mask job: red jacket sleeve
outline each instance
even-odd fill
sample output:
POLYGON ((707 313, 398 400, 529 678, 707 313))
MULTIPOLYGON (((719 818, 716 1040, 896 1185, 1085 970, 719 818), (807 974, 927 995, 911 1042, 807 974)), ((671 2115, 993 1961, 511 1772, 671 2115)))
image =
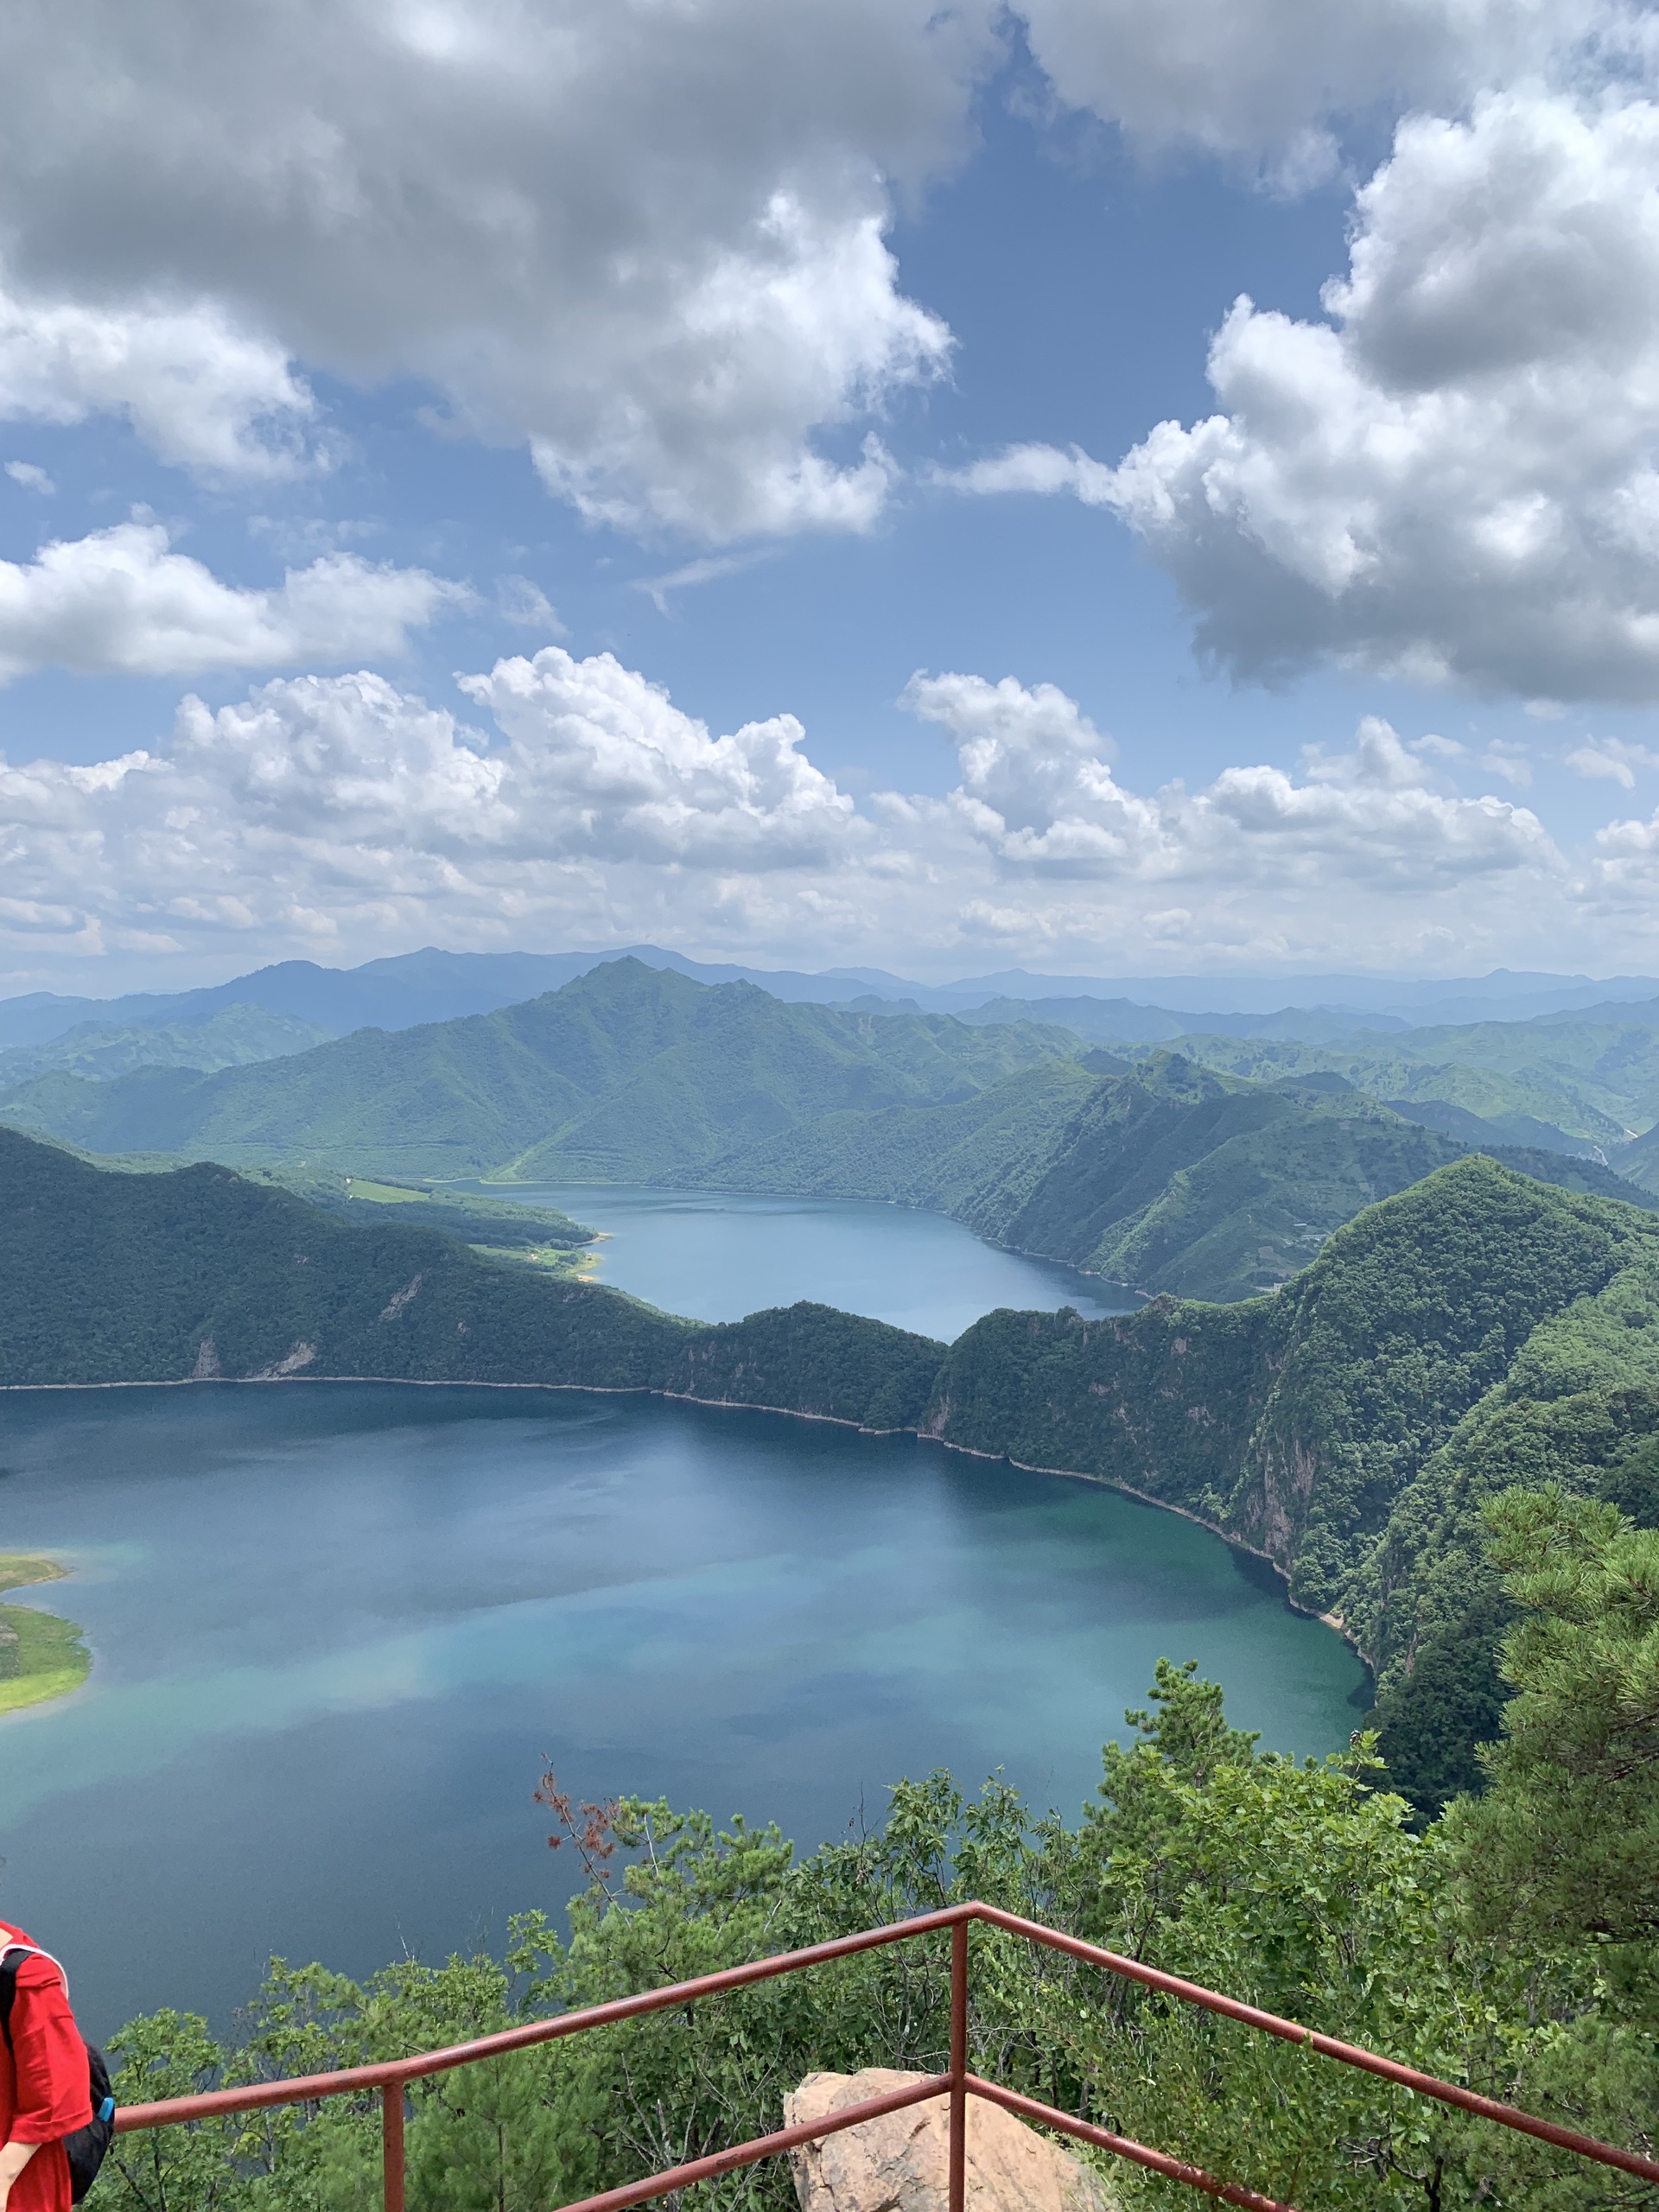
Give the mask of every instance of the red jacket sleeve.
POLYGON ((36 1955, 25 1959, 19 1967, 10 2023, 16 2083, 16 2112, 9 2139, 23 2144, 54 2142, 89 2124, 92 2119, 86 2050, 73 2019, 60 1972, 54 1963, 36 1955))

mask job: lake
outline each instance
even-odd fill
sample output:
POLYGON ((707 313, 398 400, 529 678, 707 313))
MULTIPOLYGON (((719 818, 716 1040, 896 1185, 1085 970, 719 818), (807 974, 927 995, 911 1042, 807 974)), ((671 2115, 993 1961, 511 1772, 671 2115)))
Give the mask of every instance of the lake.
POLYGON ((1098 1777, 1098 1745, 1142 1697, 1157 1656, 1191 1657, 1227 1685, 1230 1717, 1287 1751, 1319 1753, 1343 1744, 1366 1700, 1359 1663, 1329 1630, 1290 1612, 1249 1563, 1192 1523, 1094 1486, 817 1424, 618 1396, 302 1383, 9 1395, 1 1402, 0 1539, 72 1564, 75 1576, 47 1593, 86 1627, 96 1656, 91 1684, 72 1699, 0 1721, 0 1906, 67 1956, 87 2031, 102 2036, 132 2012, 175 2003, 227 2023, 271 1950, 362 1974, 405 1947, 429 1957, 502 1933, 508 1910, 561 1904, 574 1872, 531 1797, 545 1755, 578 1796, 637 1792, 780 1824, 806 1846, 880 1816, 890 1783, 945 1764, 972 1785, 992 1769, 1073 1818, 1098 1777))
MULTIPOLYGON (((364 1974, 406 1947, 427 1956, 502 1936, 508 1910, 561 1904, 576 1873, 531 1796, 545 1757, 578 1797, 638 1793, 779 1824, 806 1847, 880 1815, 892 1782, 946 1764, 972 1787, 992 1769, 1073 1817, 1098 1778, 1098 1745, 1143 1699, 1157 1657, 1192 1658, 1227 1686, 1232 1719, 1299 1754, 1343 1744, 1365 1700, 1363 1672, 1338 1637, 1287 1610, 1271 1576, 1190 1522, 1093 1486, 814 1423, 620 1396, 298 1383, 0 1396, 0 1546, 51 1552, 74 1577, 37 1595, 83 1623, 96 1656, 91 1684, 74 1698, 0 1721, 0 1907, 68 1956, 86 2024, 102 2035, 134 2012, 178 2004, 227 2024, 273 1951, 364 1974)), ((605 1230, 599 1276, 671 1311, 715 1320, 810 1296, 949 1340, 993 1306, 1122 1312, 1134 1296, 1065 1268, 996 1249, 941 1217, 874 1204, 583 1186, 515 1191, 605 1230)))
POLYGON ((1061 1264, 1002 1250, 940 1215, 874 1202, 602 1186, 537 1186, 460 1183, 456 1190, 557 1207, 603 1234, 594 1279, 632 1293, 665 1311, 709 1321, 734 1320, 760 1309, 810 1299, 947 1341, 995 1306, 1052 1311, 1070 1304, 1087 1319, 1132 1310, 1141 1302, 1134 1293, 1061 1264))

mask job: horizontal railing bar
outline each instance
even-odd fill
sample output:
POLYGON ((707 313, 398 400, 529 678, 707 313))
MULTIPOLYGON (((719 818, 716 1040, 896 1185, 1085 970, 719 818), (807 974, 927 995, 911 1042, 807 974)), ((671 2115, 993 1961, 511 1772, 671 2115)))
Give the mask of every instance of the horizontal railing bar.
POLYGON ((1611 2145, 1160 1970, 977 1901, 950 1907, 880 1928, 549 2018, 417 2056, 118 2108, 115 2131, 124 2133, 412 2082, 444 2070, 713 1995, 975 1919, 1381 2077, 1407 2088, 1589 2159, 1659 2182, 1659 2161, 1611 2145))
POLYGON ((411 2057, 118 2108, 115 2132, 123 2133, 409 2082, 454 2067, 529 2047, 652 2012, 667 2009, 857 1953, 940 1929, 973 1915, 974 1908, 964 1904, 721 1971, 689 1980, 533 2022, 470 2042, 411 2057))
POLYGON ((1576 2154, 1650 2180, 1659 2181, 1659 2162, 1559 2126, 1511 2107, 1204 1987, 991 1906, 978 1905, 976 1916, 985 1923, 1039 1942, 1047 1947, 1376 2075, 1420 2094, 1532 2136, 1576 2154))
POLYGON ((626 2212, 626 2209, 726 2173, 869 2120, 948 2094, 951 2086, 950 2075, 938 2075, 844 2108, 821 2120, 798 2125, 685 2164, 634 2183, 627 2184, 561 2208, 561 2212, 626 2212))
POLYGON ((1076 2118, 996 2083, 969 2074, 965 2083, 969 2093, 1040 2125, 1067 2133, 1172 2179, 1253 2212, 1294 2212, 1294 2208, 1238 2184, 1221 2181, 1203 2169, 1076 2118))

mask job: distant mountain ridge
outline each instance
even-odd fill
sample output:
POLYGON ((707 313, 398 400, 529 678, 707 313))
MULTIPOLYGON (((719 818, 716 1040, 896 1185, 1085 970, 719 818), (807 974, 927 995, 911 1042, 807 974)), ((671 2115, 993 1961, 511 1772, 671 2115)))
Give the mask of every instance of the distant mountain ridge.
POLYGON ((219 985, 168 994, 131 994, 102 1001, 35 992, 0 1001, 0 1049, 43 1044, 80 1024, 93 1022, 137 1028, 201 1018, 235 1003, 257 1005, 339 1036, 365 1026, 396 1028, 490 1011, 543 994, 598 966, 626 956, 710 983, 747 981, 790 1002, 836 1003, 864 995, 912 1000, 921 1011, 969 1012, 1001 1000, 1103 1001, 1142 1010, 1149 1024, 1135 1040, 1156 1043, 1236 1018, 1254 1023, 1307 1011, 1337 1029, 1519 1018, 1596 1003, 1659 997, 1659 978, 1594 979, 1494 971, 1486 977, 1428 982, 1361 976, 1116 978, 1039 976, 1020 969, 935 985, 914 982, 873 968, 834 968, 818 974, 696 960, 662 947, 636 945, 556 953, 454 953, 430 947, 339 970, 300 959, 280 963, 219 985))
POLYGON ((1216 1071, 1268 1081, 1319 1071, 1338 1073, 1370 1095, 1408 1104, 1444 1103, 1480 1116, 1498 1137, 1517 1135, 1527 1120, 1553 1131, 1558 1147, 1563 1138, 1600 1149, 1616 1166, 1620 1149, 1659 1122, 1659 1000, 1604 1004, 1522 1020, 1452 1025, 1313 1045, 1286 1039, 1191 1035, 1180 1040, 1184 1054, 1216 1071))
POLYGON ((282 1059, 207 1074, 151 1067, 106 1084, 59 1071, 0 1096, 0 1117, 96 1153, 168 1152, 243 1166, 438 1179, 490 1177, 502 1185, 632 1183, 883 1199, 945 1212, 997 1243, 1077 1266, 1145 1291, 1231 1301, 1270 1290, 1306 1265, 1330 1234, 1359 1211, 1478 1147, 1543 1179, 1644 1205, 1652 1201, 1594 1162, 1466 1141, 1405 1120, 1328 1072, 1263 1085, 1161 1050, 1136 1069, 1058 1028, 786 1004, 745 982, 709 987, 630 959, 607 964, 526 1005, 394 1033, 367 1029, 282 1059))
POLYGON ((942 1015, 874 1017, 782 1001, 744 982, 710 988, 627 958, 586 973, 555 993, 492 1013, 395 1032, 366 1029, 283 1058, 207 1075, 152 1067, 105 1084, 58 1072, 6 1092, 0 1108, 15 1122, 100 1152, 176 1151, 242 1162, 295 1160, 425 1178, 511 1173, 521 1179, 628 1181, 692 1179, 715 1156, 837 1109, 938 1104, 964 1099, 1014 1071, 1078 1050, 1070 1033, 1026 1024, 975 1029, 942 1015))
POLYGON ((251 1002, 236 1000, 207 1011, 144 1026, 84 1021, 42 1042, 0 1049, 0 1089, 60 1071, 107 1082, 149 1065, 180 1066, 205 1072, 286 1056, 327 1039, 328 1033, 315 1023, 251 1002))

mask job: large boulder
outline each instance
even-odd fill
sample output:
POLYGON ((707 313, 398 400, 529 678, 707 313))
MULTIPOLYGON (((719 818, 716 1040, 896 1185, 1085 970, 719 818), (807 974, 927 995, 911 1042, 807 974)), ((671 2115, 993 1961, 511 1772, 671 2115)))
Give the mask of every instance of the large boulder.
MULTIPOLYGON (((802 2212, 946 2212, 948 2198, 949 2104, 943 2097, 873 2119, 797 2149, 789 2154, 802 2212)), ((1001 2107, 970 2096, 967 2103, 966 2212, 1116 2212, 1116 2200, 1099 2176, 1001 2107)), ((920 2074, 872 2067, 852 2075, 826 2072, 811 2074, 784 2101, 786 2126, 807 2122, 922 2080, 920 2074)))

